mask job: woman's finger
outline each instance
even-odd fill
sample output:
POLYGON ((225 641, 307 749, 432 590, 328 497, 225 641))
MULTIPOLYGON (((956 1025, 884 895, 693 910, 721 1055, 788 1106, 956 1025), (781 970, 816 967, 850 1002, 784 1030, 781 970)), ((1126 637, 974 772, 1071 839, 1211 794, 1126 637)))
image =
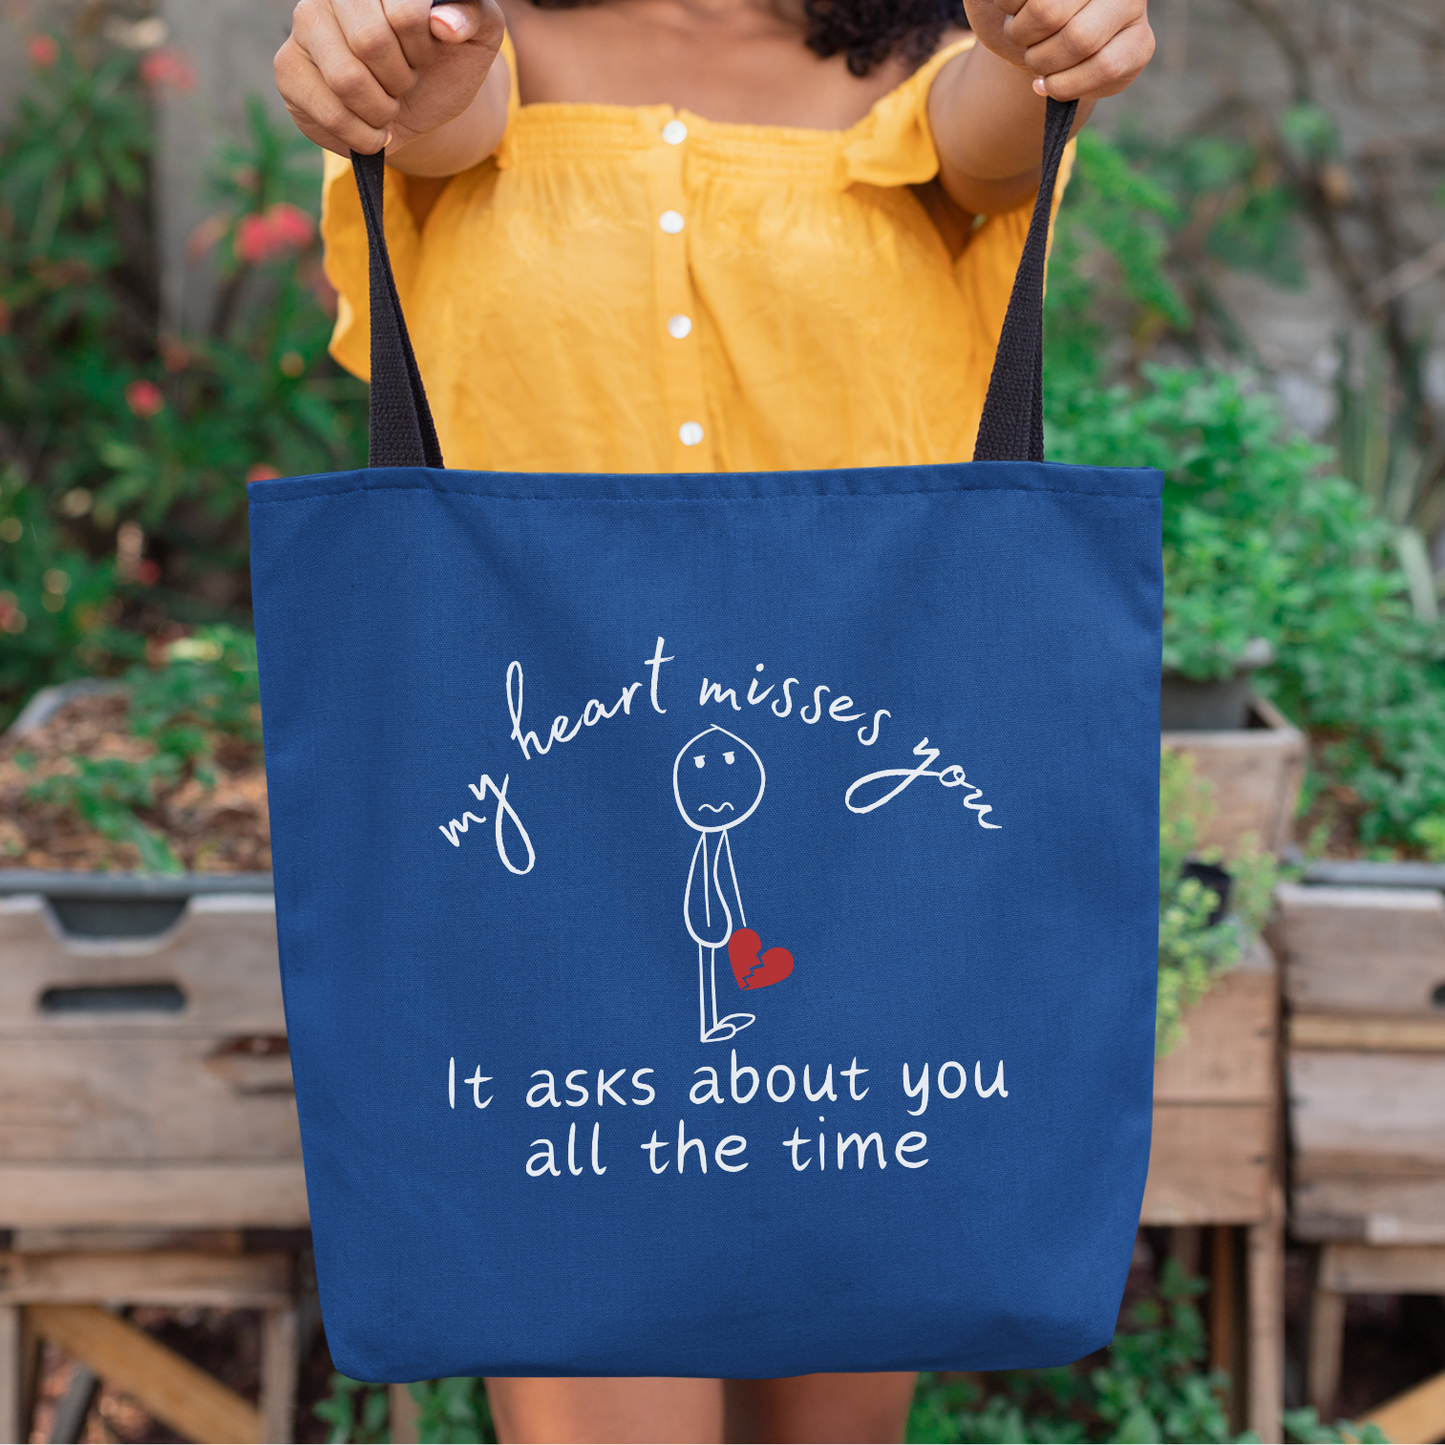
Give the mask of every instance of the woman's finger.
MULTIPOLYGON (((345 34, 337 16, 319 17, 301 40, 304 50, 324 83, 346 109, 373 127, 384 128, 397 116, 400 101, 380 82, 370 65, 353 47, 359 43, 366 47, 365 37, 345 34)), ((410 72, 403 62, 402 68, 409 78, 410 72)), ((402 93, 411 88, 409 79, 402 93)), ((395 81, 394 66, 389 68, 395 81)))
POLYGON ((482 6, 478 0, 468 0, 464 3, 458 3, 454 2, 437 6, 430 11, 429 21, 432 35, 438 40, 447 44, 461 44, 476 38, 480 34, 483 24, 482 6))
POLYGON ((1040 78, 1033 86, 1038 92, 1062 101, 1087 98, 1098 99, 1116 94, 1128 87, 1144 68, 1153 54, 1155 46, 1154 36, 1146 20, 1140 20, 1119 33, 1100 50, 1078 65, 1040 78))
POLYGON ((366 69, 381 89, 394 99, 407 94, 415 83, 416 69, 381 0, 332 0, 335 27, 351 56, 366 69))
POLYGON ((1062 31, 1078 13, 1090 5, 1092 0, 1026 0, 1028 1, 1004 22, 1004 35, 1009 42, 1025 49, 1037 44, 1062 31))
POLYGON ((431 23, 431 0, 378 0, 388 24, 413 72, 420 72, 437 59, 440 50, 431 23))
POLYGON ((1091 0, 1058 31, 1026 49, 1024 57, 1027 66, 1041 76, 1050 76, 1080 65, 1101 52, 1117 36, 1139 22, 1143 14, 1142 0, 1091 0))
POLYGON ((387 144, 387 129, 370 124, 347 107, 324 80, 315 64, 300 46, 292 38, 285 43, 276 57, 275 68, 278 87, 299 129, 316 144, 346 157, 352 149, 370 155, 387 144))

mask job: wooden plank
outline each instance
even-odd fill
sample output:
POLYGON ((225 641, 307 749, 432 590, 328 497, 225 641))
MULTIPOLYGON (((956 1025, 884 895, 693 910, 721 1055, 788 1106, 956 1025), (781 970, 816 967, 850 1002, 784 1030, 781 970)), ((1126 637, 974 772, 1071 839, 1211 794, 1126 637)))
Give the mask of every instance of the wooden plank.
POLYGON ((1306 1180, 1327 1176, 1382 1174, 1419 1177, 1445 1176, 1445 1055, 1291 1051, 1286 1060, 1296 1179, 1306 1180))
MULTIPOLYGON (((296 1308, 288 1307, 268 1310, 262 1317, 260 1377, 260 1410, 263 1439, 273 1445, 288 1445, 293 1439, 299 1364, 296 1308)), ((400 1438, 393 1431, 392 1440, 400 1438)))
POLYGON ((1283 1441, 1285 1345, 1284 1332, 1284 1208, 1279 1184, 1271 1183, 1271 1216, 1247 1229, 1248 1330, 1249 1349, 1247 1375, 1249 1428, 1265 1443, 1283 1441))
POLYGON ((0 1305, 0 1442, 30 1441, 30 1421, 25 1399, 22 1338, 22 1309, 14 1305, 0 1305))
POLYGON ((36 1331, 88 1365, 101 1378, 138 1401, 148 1411, 188 1439, 207 1445, 261 1441, 260 1415, 254 1407, 219 1382, 127 1322, 88 1305, 37 1305, 29 1308, 36 1331))
POLYGON ((1346 1293, 1403 1294, 1445 1294, 1445 1245, 1372 1245, 1344 1242, 1325 1244, 1321 1252, 1319 1272, 1320 1288, 1346 1293))
POLYGON ((1268 1217, 1270 1169, 1276 1111, 1269 1105, 1160 1104, 1155 1106, 1150 1165, 1140 1222, 1146 1225, 1213 1224, 1250 1224, 1268 1217))
POLYGON ((199 1305, 226 1308, 277 1308, 291 1303, 291 1263, 286 1254, 216 1255, 179 1251, 30 1254, 0 1251, 0 1304, 111 1302, 176 1307, 199 1305))
POLYGON ((1360 1177, 1346 1176, 1294 1181, 1291 1203, 1291 1230, 1299 1239, 1309 1241, 1351 1240, 1379 1244, 1445 1244, 1445 1180, 1360 1177))
POLYGON ((0 1227, 115 1228, 134 1226, 190 1228, 305 1227, 309 1224, 303 1170, 300 1161, 282 1163, 157 1165, 138 1170, 132 1166, 0 1165, 0 1227))
POLYGON ((1322 1014, 1295 1014, 1289 1019, 1287 1037, 1290 1048, 1362 1052, 1445 1052, 1445 1017, 1381 1017, 1322 1014))
POLYGON ((21 1253, 57 1254, 88 1251, 123 1252, 177 1250, 210 1255, 243 1253, 244 1237, 242 1230, 85 1229, 21 1228, 11 1231, 10 1248, 21 1253))
POLYGON ((1182 1017, 1188 1035, 1174 1052, 1156 1061, 1154 1091, 1155 1103, 1269 1103, 1277 1094, 1278 985, 1273 956, 1262 942, 1257 941, 1240 965, 1219 979, 1206 995, 1182 1017))
POLYGON ((37 895, 22 895, 0 900, 0 1034, 72 1035, 115 1030, 116 1014, 43 1013, 38 1005, 46 989, 93 985, 114 986, 132 983, 173 983, 185 994, 186 1007, 178 1013, 128 1013, 123 1018, 128 1033, 285 1034, 273 901, 269 895, 203 895, 192 899, 181 922, 157 939, 98 941, 62 937, 46 902, 37 895))
POLYGON ((1215 812, 1201 830, 1200 846, 1235 851, 1246 834, 1253 833, 1262 847, 1278 853, 1292 840, 1293 819, 1307 754, 1307 740, 1268 703, 1255 703, 1255 711, 1269 726, 1216 732, 1163 732, 1161 746, 1194 757, 1197 773, 1213 784, 1215 812))
POLYGON ((1322 1420, 1329 1420, 1333 1413, 1341 1371, 1346 1299, 1344 1294, 1317 1285, 1313 1293, 1310 1308, 1307 1371, 1307 1399, 1322 1420))
POLYGON ((1445 1437, 1445 1371, 1366 1414, 1365 1423, 1374 1423, 1386 1438, 1393 1441, 1436 1442, 1445 1437))
POLYGON ((1277 890, 1279 914, 1271 936, 1282 942, 1286 999, 1298 1013, 1347 1013, 1371 1016, 1410 1015, 1439 1018, 1431 994, 1445 979, 1445 896, 1436 890, 1317 887, 1283 884, 1277 890))
MULTIPOLYGON (((273 1160, 300 1159, 301 1148, 294 1093, 253 1092, 209 1066, 217 1054, 228 1060, 234 1057, 229 1041, 213 1037, 97 1037, 83 1038, 0 1038, 0 1158, 4 1163, 54 1161, 273 1160)), ((289 1083, 289 1062, 281 1061, 289 1083)))

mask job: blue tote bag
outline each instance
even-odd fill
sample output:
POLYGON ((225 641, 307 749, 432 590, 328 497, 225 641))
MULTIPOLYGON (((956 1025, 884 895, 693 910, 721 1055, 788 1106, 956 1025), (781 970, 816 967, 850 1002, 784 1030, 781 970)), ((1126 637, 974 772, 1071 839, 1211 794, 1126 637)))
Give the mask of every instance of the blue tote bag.
POLYGON ((821 1371, 1045 1366, 1080 1358, 1112 1337, 1138 1217, 1149 1152, 1156 952, 1161 477, 1153 471, 1054 466, 1041 460, 1041 301, 1050 195, 1072 112, 1051 102, 1043 181, 972 464, 763 474, 530 475, 444 471, 384 251, 380 157, 357 159, 372 243, 373 427, 369 470, 252 483, 253 566, 282 971, 324 1317, 337 1368, 368 1381, 488 1374, 773 1377, 821 1371))

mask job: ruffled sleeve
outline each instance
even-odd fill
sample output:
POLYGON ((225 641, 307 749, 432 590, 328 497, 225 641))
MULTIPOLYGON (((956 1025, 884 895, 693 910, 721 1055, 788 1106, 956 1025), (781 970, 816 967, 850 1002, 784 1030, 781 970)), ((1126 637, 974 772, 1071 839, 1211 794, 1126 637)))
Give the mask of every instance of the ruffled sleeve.
MULTIPOLYGON (((349 160, 327 151, 323 177, 321 229, 326 274, 337 293, 337 314, 329 350, 340 365, 365 382, 370 377, 368 254, 364 219, 349 160)), ((388 247, 399 292, 404 304, 420 263, 421 236, 407 198, 408 176, 389 167, 385 171, 385 225, 388 247)), ((509 34, 504 35, 501 52, 510 72, 509 122, 519 103, 515 54, 509 34)))
POLYGON ((972 48, 976 38, 969 36, 939 50, 906 81, 883 97, 844 137, 842 155, 847 181, 884 187, 926 183, 938 174, 939 163, 927 115, 931 86, 941 68, 957 55, 972 48))

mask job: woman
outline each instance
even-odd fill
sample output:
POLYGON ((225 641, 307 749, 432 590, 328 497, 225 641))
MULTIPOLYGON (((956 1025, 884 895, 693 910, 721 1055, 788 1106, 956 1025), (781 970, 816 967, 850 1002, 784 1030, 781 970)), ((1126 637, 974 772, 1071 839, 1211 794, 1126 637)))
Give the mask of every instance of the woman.
MULTIPOLYGON (((765 470, 968 460, 1037 178, 1045 95, 1091 104, 1128 86, 1153 53, 1144 0, 602 0, 577 5, 485 0, 299 0, 292 35, 277 55, 277 82, 301 130, 331 153, 388 151, 388 235, 404 304, 448 464, 471 469, 559 472, 765 470)), ((487 1382, 503 1440, 900 1440, 915 1377, 892 1373, 757 1381, 514 1379, 487 1382)), ((333 353, 359 376, 367 374, 365 238, 348 168, 328 160, 325 223, 329 272, 341 296, 333 353)))

